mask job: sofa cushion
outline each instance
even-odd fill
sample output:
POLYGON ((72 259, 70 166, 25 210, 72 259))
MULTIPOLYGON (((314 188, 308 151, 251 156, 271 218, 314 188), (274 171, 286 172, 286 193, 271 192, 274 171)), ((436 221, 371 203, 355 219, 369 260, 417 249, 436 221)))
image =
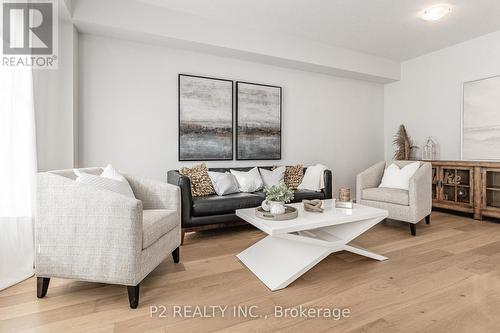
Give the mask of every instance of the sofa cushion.
POLYGON ((205 164, 200 164, 194 166, 190 168, 184 167, 179 170, 179 173, 189 178, 191 183, 191 192, 193 197, 203 196, 210 195, 215 193, 212 183, 208 174, 208 169, 205 164))
POLYGON ((409 204, 409 192, 406 190, 390 188, 367 188, 362 191, 362 199, 367 200, 383 202, 401 205, 408 206, 409 204))
POLYGON ((164 235, 179 225, 180 221, 176 211, 175 210, 157 209, 152 209, 150 210, 143 210, 143 234, 142 239, 143 243, 142 248, 144 249, 148 247, 154 243, 164 235))
POLYGON ((192 212, 193 216, 201 216, 234 213, 236 209, 255 207, 259 206, 264 199, 261 196, 250 193, 236 193, 223 196, 215 195, 193 198, 193 210, 192 212))
POLYGON ((310 190, 302 189, 298 190, 294 190, 294 198, 291 202, 300 202, 303 200, 321 199, 325 199, 325 197, 324 192, 318 192, 310 190))
MULTIPOLYGON (((285 183, 290 189, 295 190, 302 181, 304 174, 304 170, 302 165, 296 165, 294 166, 286 166, 284 177, 284 181, 285 183)), ((279 167, 274 165, 273 170, 279 167)))
POLYGON ((264 185, 262 178, 257 167, 255 167, 250 170, 246 172, 247 171, 241 171, 230 169, 230 173, 236 177, 239 187, 239 191, 249 193, 262 189, 264 185))

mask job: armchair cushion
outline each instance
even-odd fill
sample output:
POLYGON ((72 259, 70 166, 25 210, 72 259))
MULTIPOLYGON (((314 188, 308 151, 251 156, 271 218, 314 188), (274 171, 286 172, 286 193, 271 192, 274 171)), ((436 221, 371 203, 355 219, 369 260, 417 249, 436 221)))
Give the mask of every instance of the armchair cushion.
POLYGON ((133 198, 135 198, 134 194, 127 180, 120 174, 109 164, 104 170, 101 175, 95 175, 89 174, 77 169, 74 171, 77 176, 76 181, 82 183, 90 185, 100 189, 108 190, 117 193, 133 198))
POLYGON ((390 203, 395 204, 407 206, 409 205, 409 192, 405 190, 400 189, 386 188, 370 188, 362 190, 362 199, 366 200, 390 203))
POLYGON ((143 230, 142 241, 142 249, 145 249, 154 243, 164 235, 179 225, 178 217, 177 212, 173 210, 159 209, 151 209, 149 210, 143 210, 143 221, 142 226, 143 230))
POLYGON ((410 180, 415 173, 420 167, 420 162, 413 162, 415 163, 408 164, 400 168, 399 166, 393 163, 385 169, 381 182, 379 187, 386 188, 390 188, 408 190, 410 180))

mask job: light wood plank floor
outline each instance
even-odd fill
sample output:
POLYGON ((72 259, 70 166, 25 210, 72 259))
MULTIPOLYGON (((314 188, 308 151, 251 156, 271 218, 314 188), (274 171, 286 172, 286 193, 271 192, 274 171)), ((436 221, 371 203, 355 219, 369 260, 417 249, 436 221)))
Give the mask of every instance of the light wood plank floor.
POLYGON ((417 237, 410 237, 408 226, 395 222, 380 224, 356 240, 357 244, 389 257, 389 261, 379 262, 348 253, 332 254, 284 290, 271 292, 236 259, 235 255, 263 237, 263 233, 251 227, 245 227, 189 234, 181 251, 181 263, 175 265, 170 257, 142 282, 139 309, 129 310, 125 287, 52 278, 46 299, 36 299, 36 280, 31 278, 0 293, 0 332, 250 332, 260 331, 325 332, 500 332, 500 224, 475 221, 467 218, 435 212, 431 224, 420 223, 417 227, 417 237), (224 318, 219 317, 206 319, 172 318, 171 310, 173 305, 237 305, 258 306, 256 313, 263 316, 258 318, 236 318, 229 314, 224 318), (352 316, 340 320, 295 318, 281 319, 273 317, 275 305, 287 307, 324 307, 349 308, 352 316), (152 305, 164 305, 168 308, 167 318, 150 317, 149 310, 152 305))

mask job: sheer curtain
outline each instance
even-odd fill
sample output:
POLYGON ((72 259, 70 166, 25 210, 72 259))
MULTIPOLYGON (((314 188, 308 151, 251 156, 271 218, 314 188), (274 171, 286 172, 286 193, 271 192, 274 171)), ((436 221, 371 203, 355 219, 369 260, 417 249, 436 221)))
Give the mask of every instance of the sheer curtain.
POLYGON ((0 290, 8 287, 33 275, 34 246, 33 237, 33 217, 35 197, 36 163, 35 121, 33 95, 32 69, 28 67, 14 67, 10 68, 0 66, 0 290))

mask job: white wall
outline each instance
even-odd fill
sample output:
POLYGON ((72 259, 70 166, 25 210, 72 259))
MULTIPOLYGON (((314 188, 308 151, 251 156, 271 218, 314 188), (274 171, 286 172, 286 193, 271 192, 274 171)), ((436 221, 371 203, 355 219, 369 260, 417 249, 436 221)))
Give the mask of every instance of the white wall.
POLYGON ((386 85, 384 97, 385 101, 385 144, 386 158, 391 159, 394 151, 391 144, 392 138, 400 124, 405 124, 410 135, 420 146, 428 135, 436 137, 440 147, 440 159, 460 159, 462 83, 468 81, 500 74, 500 31, 499 31, 401 63, 401 81, 386 85))
POLYGON ((208 162, 209 166, 237 166, 302 163, 306 165, 319 162, 328 165, 334 172, 335 186, 347 185, 354 189, 356 173, 377 161, 383 159, 383 87, 379 84, 347 79, 193 52, 85 34, 79 34, 79 166, 86 166, 112 164, 128 172, 165 180, 167 170, 191 163, 177 161, 178 116, 177 77, 179 73, 194 74, 283 86, 283 114, 282 161, 242 161, 208 162))
MULTIPOLYGON (((75 123, 77 110, 77 97, 74 90, 74 84, 77 80, 75 69, 78 65, 76 55, 78 34, 72 23, 60 17, 58 31, 58 70, 33 70, 33 79, 36 120, 37 153, 38 170, 43 171, 55 169, 72 168, 75 162, 77 135, 75 123)), ((64 9, 61 5, 59 11, 64 9)))
POLYGON ((74 11, 73 20, 80 32, 121 38, 154 44, 162 44, 168 47, 187 49, 245 60, 322 73, 375 82, 392 82, 399 79, 400 67, 397 61, 357 51, 334 46, 269 29, 264 32, 232 24, 224 20, 216 21, 206 19, 199 16, 179 11, 171 10, 166 6, 149 4, 145 1, 127 0, 79 0, 74 2, 74 11))

